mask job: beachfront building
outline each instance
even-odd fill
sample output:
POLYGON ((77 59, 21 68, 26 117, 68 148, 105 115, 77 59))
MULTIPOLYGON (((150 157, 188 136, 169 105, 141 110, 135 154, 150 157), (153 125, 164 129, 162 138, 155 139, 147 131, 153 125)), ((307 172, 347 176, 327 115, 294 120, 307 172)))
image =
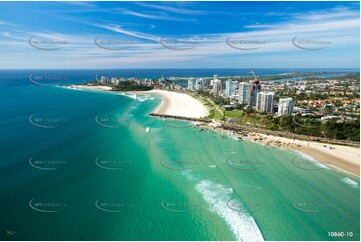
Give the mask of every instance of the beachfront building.
POLYGON ((226 97, 230 97, 235 95, 235 82, 232 80, 230 79, 226 81, 225 84, 225 95, 226 97))
POLYGON ((213 85, 213 90, 212 88, 213 93, 217 94, 215 95, 220 95, 220 94, 222 90, 222 86, 221 81, 217 79, 218 80, 214 80, 213 85))
POLYGON ((238 94, 239 96, 239 103, 242 104, 248 104, 249 102, 250 94, 250 84, 246 82, 242 82, 240 83, 239 84, 238 94))
POLYGON ((212 79, 210 83, 213 88, 214 82, 218 80, 218 75, 215 74, 213 79, 212 79))
POLYGON ((251 106, 255 107, 257 104, 257 100, 258 94, 261 90, 261 85, 259 84, 259 80, 255 79, 250 85, 249 102, 248 104, 251 106))
POLYGON ((235 94, 234 94, 235 96, 237 92, 239 87, 239 81, 235 81, 234 83, 235 89, 235 94))
POLYGON ((203 78, 200 78, 196 79, 195 85, 195 89, 198 90, 203 90, 206 86, 206 80, 203 79, 203 78))
POLYGON ((292 115, 293 110, 294 106, 294 103, 292 98, 281 98, 280 100, 279 98, 278 111, 278 116, 281 116, 292 115))
POLYGON ((115 77, 111 78, 111 83, 114 85, 119 85, 120 80, 117 78, 113 78, 115 77))
POLYGON ((187 89, 192 91, 196 90, 196 79, 194 78, 189 78, 188 81, 188 87, 187 89))
POLYGON ((257 102, 256 109, 261 112, 266 113, 273 113, 274 98, 275 96, 274 92, 259 92, 257 95, 257 102))
POLYGON ((105 76, 101 76, 101 78, 100 82, 103 84, 105 84, 107 82, 107 78, 105 76))

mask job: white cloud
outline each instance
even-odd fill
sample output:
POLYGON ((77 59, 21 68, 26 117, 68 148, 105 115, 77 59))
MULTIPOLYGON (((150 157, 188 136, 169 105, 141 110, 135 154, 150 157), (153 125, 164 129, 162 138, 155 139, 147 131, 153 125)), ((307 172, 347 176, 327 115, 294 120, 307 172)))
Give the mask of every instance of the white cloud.
MULTIPOLYGON (((287 56, 297 53, 299 61, 306 61, 305 51, 292 46, 292 39, 296 36, 317 40, 328 40, 333 42, 328 48, 317 53, 308 51, 307 55, 314 61, 321 61, 324 56, 329 56, 332 51, 353 47, 359 49, 359 14, 347 9, 339 9, 338 13, 336 10, 310 13, 311 18, 304 18, 298 15, 291 21, 269 24, 249 25, 247 31, 237 32, 228 32, 212 34, 203 34, 195 36, 189 35, 189 40, 196 40, 200 43, 190 50, 170 50, 160 44, 161 37, 143 32, 128 29, 124 26, 82 22, 84 24, 110 31, 109 37, 114 39, 131 37, 142 40, 131 48, 119 51, 110 51, 99 48, 94 45, 94 39, 98 36, 88 34, 70 35, 47 31, 39 32, 30 32, 14 28, 14 33, 7 31, 1 32, 2 38, 10 38, 19 41, 3 41, 0 49, 6 56, 0 63, 3 67, 11 65, 18 66, 19 59, 26 61, 35 68, 43 68, 39 64, 44 60, 48 67, 55 65, 59 68, 66 66, 80 67, 105 68, 123 68, 136 66, 141 64, 145 67, 157 67, 161 66, 174 67, 194 67, 207 63, 214 65, 231 66, 236 62, 257 64, 257 58, 260 64, 269 61, 270 68, 276 60, 288 63, 287 56), (42 38, 66 40, 70 43, 59 51, 47 53, 46 58, 43 51, 33 49, 26 43, 31 36, 42 38), (232 48, 225 43, 228 37, 246 40, 260 40, 266 43, 258 49, 250 51, 244 51, 232 48), (197 66, 192 66, 195 62, 197 66)), ((350 59, 343 63, 360 62, 357 50, 338 56, 339 59, 350 59)))
POLYGON ((178 7, 176 8, 174 7, 161 5, 151 4, 143 2, 137 2, 137 4, 143 7, 153 8, 154 9, 163 10, 168 12, 181 14, 190 15, 205 15, 210 13, 206 11, 195 10, 192 10, 178 7))

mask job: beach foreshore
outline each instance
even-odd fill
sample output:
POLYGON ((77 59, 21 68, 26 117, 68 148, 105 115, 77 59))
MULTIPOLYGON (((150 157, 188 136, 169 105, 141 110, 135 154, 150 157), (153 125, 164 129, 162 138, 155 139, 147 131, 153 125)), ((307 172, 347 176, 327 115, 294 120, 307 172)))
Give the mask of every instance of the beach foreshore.
MULTIPOLYGON (((298 151, 316 160, 324 165, 337 168, 346 172, 348 172, 358 176, 360 175, 360 148, 330 144, 312 141, 307 141, 287 138, 251 132, 245 130, 241 132, 224 129, 221 122, 214 122, 209 123, 193 122, 195 125, 223 133, 227 135, 235 137, 238 139, 244 139, 262 144, 270 148, 276 147, 298 151)), ((202 118, 208 116, 208 109, 198 100, 187 94, 162 90, 152 90, 150 91, 135 91, 130 93, 145 95, 152 94, 156 94, 162 96, 162 102, 152 113, 195 118, 202 118)), ((98 86, 74 85, 73 88, 106 91, 110 91, 111 87, 98 86)))
MULTIPOLYGON (((316 142, 312 141, 307 141, 287 138, 251 132, 243 132, 242 135, 234 131, 225 130, 218 127, 210 127, 212 129, 223 132, 234 137, 240 138, 262 144, 271 149, 277 147, 300 152, 312 158, 317 161, 322 165, 335 168, 359 176, 360 174, 360 148, 316 142)), ((210 124, 204 124, 208 126, 210 124)))
POLYGON ((111 87, 107 86, 98 86, 82 85, 70 85, 69 88, 74 89, 85 89, 97 91, 111 91, 112 89, 111 87))
MULTIPOLYGON (((319 142, 298 140, 251 132, 242 132, 242 134, 236 131, 226 130, 221 127, 221 123, 214 122, 212 123, 203 123, 195 122, 196 125, 200 126, 224 133, 231 136, 243 138, 247 140, 263 144, 271 148, 277 147, 294 150, 303 153, 324 165, 337 168, 346 172, 348 172, 358 176, 360 175, 360 148, 356 148, 347 146, 326 144, 319 142)), ((164 114, 188 117, 194 117, 198 118, 207 116, 208 111, 201 102, 186 94, 179 93, 161 90, 152 90, 144 93, 155 93, 163 96, 163 101, 153 113, 164 114)))
MULTIPOLYGON (((182 93, 154 89, 149 91, 132 91, 128 93, 144 95, 153 94, 157 94, 161 96, 162 100, 161 104, 157 108, 153 113, 158 114, 171 115, 175 116, 179 116, 191 118, 202 118, 208 116, 208 109, 198 100, 194 98, 189 95, 182 93)), ((72 85, 68 88, 81 90, 83 89, 97 91, 110 91, 113 89, 108 86, 103 86, 81 85, 72 85)))
POLYGON ((152 90, 143 93, 152 93, 161 95, 163 99, 161 103, 153 113, 177 116, 181 116, 191 118, 202 118, 208 116, 208 109, 198 100, 194 98, 187 94, 168 91, 162 90, 152 90))

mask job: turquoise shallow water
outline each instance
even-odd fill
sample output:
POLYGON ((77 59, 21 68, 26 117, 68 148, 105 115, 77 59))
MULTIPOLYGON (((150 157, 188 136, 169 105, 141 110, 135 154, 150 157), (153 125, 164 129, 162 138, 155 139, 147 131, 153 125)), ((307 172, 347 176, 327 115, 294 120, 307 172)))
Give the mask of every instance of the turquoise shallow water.
POLYGON ((359 178, 339 171, 309 164, 301 169, 297 161, 306 159, 291 151, 269 148, 246 141, 238 141, 230 137, 193 127, 185 122, 164 120, 148 117, 148 113, 155 109, 161 100, 158 96, 142 96, 137 98, 107 93, 71 90, 65 88, 37 86, 25 81, 27 76, 15 75, 2 77, 12 81, 1 84, 0 154, 1 158, 0 169, 1 194, 0 201, 0 239, 13 240, 254 240, 359 240, 359 178), (329 232, 349 232, 342 237, 330 236, 329 232))

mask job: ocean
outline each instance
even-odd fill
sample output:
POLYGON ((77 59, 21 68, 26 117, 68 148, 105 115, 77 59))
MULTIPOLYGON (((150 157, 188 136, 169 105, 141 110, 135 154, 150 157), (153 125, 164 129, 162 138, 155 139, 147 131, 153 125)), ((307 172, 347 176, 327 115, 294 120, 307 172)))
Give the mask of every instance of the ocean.
MULTIPOLYGON (((93 80, 96 74, 113 75, 128 77, 158 78, 163 74, 173 76, 195 77, 219 75, 240 75, 250 70, 161 70, 63 71, 19 70, 0 72, 0 152, 0 193, 0 240, 246 240, 360 240, 360 181, 359 177, 325 166, 304 155, 284 149, 270 147, 194 127, 187 122, 164 120, 147 115, 161 103, 161 97, 156 95, 122 95, 108 92, 76 90, 54 85, 37 85, 29 80, 30 73, 41 83, 55 83, 60 84, 83 83, 93 80)), ((259 75, 287 73, 291 70, 260 70, 259 75)))

